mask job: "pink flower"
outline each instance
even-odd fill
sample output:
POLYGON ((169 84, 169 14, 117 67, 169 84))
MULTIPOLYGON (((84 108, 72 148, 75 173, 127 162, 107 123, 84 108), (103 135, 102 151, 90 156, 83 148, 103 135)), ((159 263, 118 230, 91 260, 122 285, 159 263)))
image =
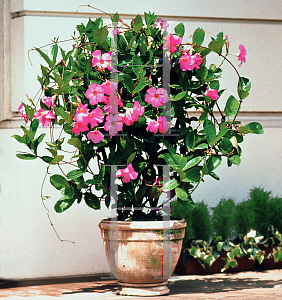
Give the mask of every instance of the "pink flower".
POLYGON ((121 116, 117 115, 118 114, 114 115, 110 114, 106 117, 106 121, 104 125, 104 129, 107 131, 109 131, 109 134, 112 136, 117 135, 115 134, 119 133, 117 132, 122 130, 123 124, 121 121, 121 116))
POLYGON ((88 124, 90 120, 88 113, 88 107, 87 109, 88 104, 83 105, 82 102, 78 108, 77 107, 76 113, 74 117, 74 120, 79 123, 84 123, 88 124))
POLYGON ((39 109, 38 113, 34 115, 34 119, 39 118, 39 120, 41 123, 43 127, 47 127, 51 122, 52 119, 55 119, 55 116, 51 110, 49 110, 39 109))
POLYGON ((157 17, 156 21, 153 27, 154 28, 160 28, 163 33, 169 26, 169 24, 166 20, 159 18, 161 17, 157 17))
POLYGON ((117 90, 117 85, 118 85, 117 83, 112 81, 107 80, 101 84, 101 87, 103 87, 105 93, 109 96, 112 94, 115 94, 117 90), (110 91, 113 90, 113 92, 110 91))
POLYGON ((183 52, 182 55, 179 60, 180 67, 182 71, 189 71, 200 68, 199 65, 201 65, 203 61, 199 53, 197 53, 193 55, 189 52, 187 53, 183 52))
POLYGON ((21 118, 25 118, 24 119, 26 123, 28 122, 28 118, 25 112, 25 108, 22 102, 18 108, 18 111, 22 112, 21 113, 21 118))
POLYGON ((54 104, 56 97, 56 95, 52 97, 43 96, 42 99, 42 101, 46 106, 50 108, 50 107, 55 106, 55 102, 54 104))
POLYGON ((170 122, 168 122, 166 117, 159 116, 158 119, 158 129, 160 133, 164 133, 167 132, 170 127, 170 122))
POLYGON ((119 169, 116 173, 117 178, 118 177, 122 177, 122 180, 124 183, 128 183, 131 179, 134 180, 137 178, 138 174, 138 172, 134 171, 134 170, 131 163, 125 168, 123 169, 119 169))
POLYGON ((111 97, 105 97, 105 101, 103 101, 106 105, 104 107, 104 111, 105 109, 106 113, 117 114, 118 112, 118 106, 123 106, 123 102, 122 104, 120 97, 119 99, 116 95, 112 95, 111 97))
POLYGON ((98 123, 102 123, 104 120, 103 110, 99 107, 96 108, 89 113, 88 116, 90 120, 91 128, 96 127, 94 126, 98 126, 98 123))
POLYGON ((169 49, 170 53, 172 53, 176 51, 177 49, 177 45, 180 45, 182 41, 182 37, 175 35, 169 34, 171 35, 166 36, 166 41, 164 45, 163 44, 163 48, 168 47, 169 45, 169 49))
POLYGON ((153 120, 150 119, 148 123, 148 125, 146 129, 148 131, 155 133, 158 131, 159 125, 157 121, 153 120))
POLYGON ((138 121, 139 117, 143 115, 145 111, 145 107, 141 106, 139 102, 138 101, 134 101, 133 111, 132 113, 132 117, 133 121, 138 121))
POLYGON ((93 58, 92 61, 92 65, 93 67, 97 66, 97 67, 100 71, 101 68, 111 70, 111 64, 112 56, 110 52, 106 53, 105 53, 102 55, 100 50, 95 50, 92 54, 93 58))
POLYGON ((105 92, 103 87, 98 85, 94 83, 93 83, 89 85, 87 90, 85 93, 85 97, 89 99, 89 103, 92 105, 98 104, 98 102, 103 102, 106 96, 104 94, 105 92))
POLYGON ((128 110, 127 113, 126 111, 122 117, 122 122, 128 126, 133 125, 134 121, 132 117, 132 115, 128 110))
POLYGON ((207 89, 205 93, 205 97, 206 96, 212 99, 213 100, 217 100, 219 97, 218 93, 216 89, 207 89))
POLYGON ((91 131, 87 134, 87 138, 93 142, 94 143, 98 143, 104 139, 104 135, 98 130, 93 130, 95 131, 91 131))
POLYGON ((81 123, 77 122, 73 125, 75 126, 72 128, 73 133, 79 135, 81 131, 82 132, 89 131, 88 125, 85 123, 81 123))
POLYGON ((166 90, 162 88, 158 88, 158 90, 154 87, 152 87, 147 90, 147 94, 145 97, 145 101, 149 103, 154 107, 159 107, 168 101, 169 99, 168 95, 166 90))
POLYGON ((241 62, 239 65, 239 67, 241 66, 244 61, 245 64, 246 60, 245 56, 247 55, 245 47, 243 45, 239 45, 240 55, 239 53, 238 60, 242 61, 241 62))

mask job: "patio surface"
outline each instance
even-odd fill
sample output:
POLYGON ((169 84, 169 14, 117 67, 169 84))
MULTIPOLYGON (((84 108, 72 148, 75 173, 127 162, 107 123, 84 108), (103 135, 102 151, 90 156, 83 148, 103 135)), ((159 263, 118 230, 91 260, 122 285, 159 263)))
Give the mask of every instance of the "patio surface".
POLYGON ((101 277, 90 277, 66 279, 52 279, 43 281, 9 282, 0 279, 0 298, 12 300, 23 299, 41 300, 58 299, 66 300, 79 299, 147 299, 158 299, 170 300, 181 299, 185 300, 190 299, 194 300, 203 299, 207 300, 212 299, 282 299, 282 268, 275 270, 243 272, 234 274, 228 274, 198 275, 194 276, 188 275, 183 276, 174 274, 169 280, 168 286, 171 291, 169 295, 154 297, 142 297, 120 296, 115 294, 118 286, 115 280, 101 280, 101 277))

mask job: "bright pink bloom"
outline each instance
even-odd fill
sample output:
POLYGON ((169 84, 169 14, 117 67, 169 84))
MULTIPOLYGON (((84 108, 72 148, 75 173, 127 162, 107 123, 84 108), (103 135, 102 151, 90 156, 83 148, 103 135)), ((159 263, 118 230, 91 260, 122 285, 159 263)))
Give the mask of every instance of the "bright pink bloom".
POLYGON ((182 55, 179 60, 180 67, 182 71, 189 71, 200 68, 199 65, 201 65, 203 61, 199 53, 197 53, 193 55, 189 52, 187 53, 183 52, 182 55))
POLYGON ((239 65, 239 67, 241 66, 244 61, 245 64, 246 60, 245 56, 247 55, 245 47, 243 45, 239 45, 240 55, 239 53, 238 60, 242 61, 241 62, 239 65))
POLYGON ((81 131, 82 132, 89 131, 88 125, 85 123, 81 123, 77 122, 73 125, 75 126, 72 128, 73 133, 79 135, 81 131))
POLYGON ((104 120, 103 110, 99 107, 96 108, 89 113, 88 116, 90 120, 91 128, 98 126, 98 123, 102 123, 104 120))
POLYGON ((117 135, 115 134, 119 133, 117 132, 122 130, 123 124, 121 121, 122 117, 116 114, 116 115, 109 114, 106 118, 106 121, 104 125, 104 129, 107 131, 109 131, 109 134, 112 136, 117 135))
POLYGON ((159 116, 158 119, 158 129, 160 133, 164 133, 167 132, 170 127, 170 122, 168 122, 166 117, 159 116))
POLYGON ((117 90, 117 85, 118 85, 117 83, 112 81, 107 80, 101 84, 101 87, 103 87, 105 93, 109 96, 112 94, 110 93, 115 94, 117 90), (113 90, 113 92, 110 91, 113 90))
POLYGON ((138 101, 134 101, 133 111, 132 113, 132 117, 133 121, 138 121, 139 117, 143 115, 145 111, 145 107, 141 106, 139 102, 138 101))
POLYGON ((54 104, 56 97, 56 95, 52 97, 43 96, 42 99, 42 101, 46 106, 50 108, 50 107, 55 106, 55 102, 54 104))
POLYGON ((25 108, 22 102, 18 108, 18 111, 22 112, 21 113, 21 118, 25 118, 24 119, 26 123, 28 122, 28 118, 25 112, 25 108))
POLYGON ((158 131, 159 125, 157 121, 156 120, 152 120, 150 119, 148 123, 148 125, 146 129, 148 131, 155 133, 158 131))
POLYGON ((98 143, 104 139, 104 135, 98 130, 93 130, 95 131, 91 131, 87 134, 87 138, 93 142, 94 143, 98 143))
POLYGON ((206 96, 212 99, 213 100, 217 100, 219 97, 218 93, 216 89, 207 89, 205 93, 205 97, 206 96))
POLYGON ((152 87, 147 90, 147 94, 145 97, 145 101, 149 103, 154 107, 159 107, 168 101, 169 99, 167 92, 165 89, 161 88, 156 89, 155 87, 152 87))
POLYGON ((106 113, 117 114, 118 112, 118 106, 123 106, 123 104, 120 98, 119 98, 115 95, 110 96, 112 97, 105 97, 105 101, 103 101, 106 105, 104 107, 104 111, 105 109, 106 113))
POLYGON ((55 114, 54 116, 53 111, 49 110, 39 109, 38 113, 34 115, 34 119, 39 118, 40 121, 43 127, 47 127, 51 122, 52 119, 55 119, 55 114))
POLYGON ((87 109, 88 104, 83 105, 82 102, 78 108, 77 107, 76 113, 74 117, 74 120, 79 123, 83 123, 88 124, 90 120, 88 113, 89 112, 88 107, 87 109))
POLYGON ((131 162, 127 167, 123 169, 119 169, 116 173, 117 178, 118 177, 122 177, 122 181, 125 183, 128 183, 131 179, 134 180, 137 178, 138 174, 133 168, 131 162))
POLYGON ((89 103, 92 105, 98 104, 98 102, 103 102, 106 96, 104 94, 105 92, 103 87, 98 85, 94 83, 93 83, 89 85, 87 90, 85 94, 85 97, 89 99, 89 103))
POLYGON ((122 122, 128 126, 133 125, 134 121, 132 117, 132 115, 128 110, 127 113, 126 111, 122 117, 122 122))
POLYGON ((177 45, 180 45, 182 41, 182 37, 175 35, 169 34, 171 35, 166 36, 166 41, 164 45, 163 44, 163 48, 170 46, 169 49, 170 53, 172 53, 176 51, 177 49, 177 45))
POLYGON ((97 67, 100 71, 101 68, 111 70, 111 64, 112 56, 110 52, 102 54, 100 50, 95 50, 92 54, 93 58, 92 61, 92 65, 93 67, 97 66, 97 67))

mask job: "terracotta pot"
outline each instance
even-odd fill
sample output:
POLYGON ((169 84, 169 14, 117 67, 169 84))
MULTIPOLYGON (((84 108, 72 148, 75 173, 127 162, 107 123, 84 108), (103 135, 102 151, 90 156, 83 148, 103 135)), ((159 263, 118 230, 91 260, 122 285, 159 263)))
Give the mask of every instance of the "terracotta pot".
POLYGON ((225 262, 222 258, 223 256, 221 255, 216 259, 208 270, 205 269, 200 263, 197 258, 193 258, 190 260, 184 265, 183 257, 184 255, 182 251, 179 260, 175 269, 175 273, 184 275, 204 275, 209 274, 220 273, 225 264, 225 262))
POLYGON ((134 221, 130 222, 124 221, 116 221, 102 220, 99 224, 104 245, 107 261, 113 274, 118 280, 120 287, 117 294, 128 295, 142 295, 146 296, 163 295, 170 292, 166 285, 168 279, 174 271, 176 265, 181 251, 182 243, 185 234, 186 220, 171 220, 166 222, 160 221, 134 221))

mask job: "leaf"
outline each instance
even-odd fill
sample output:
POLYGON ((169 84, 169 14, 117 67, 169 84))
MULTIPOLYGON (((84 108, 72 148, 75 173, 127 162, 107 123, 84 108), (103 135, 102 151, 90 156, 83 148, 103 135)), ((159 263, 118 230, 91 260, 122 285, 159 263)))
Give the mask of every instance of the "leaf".
POLYGON ((224 111, 224 112, 227 116, 234 117, 237 113, 239 111, 240 105, 238 101, 235 97, 231 95, 228 99, 225 106, 224 111))
POLYGON ((178 101, 182 99, 186 94, 186 91, 183 91, 179 93, 171 100, 175 101, 178 101))
POLYGON ((194 182, 196 183, 200 181, 201 177, 201 168, 197 166, 195 167, 189 168, 186 172, 186 178, 182 181, 187 182, 194 182))
POLYGON ((33 140, 34 136, 34 133, 30 131, 23 126, 21 124, 21 128, 29 139, 32 140, 33 140))
POLYGON ((97 44, 97 45, 101 46, 103 43, 104 42, 105 42, 109 32, 108 31, 106 27, 102 27, 104 28, 100 28, 96 30, 95 29, 94 36, 94 40, 97 44))
POLYGON ((70 180, 75 180, 80 177, 83 176, 84 172, 85 173, 84 171, 80 169, 78 169, 70 171, 67 175, 67 179, 70 180))
POLYGON ((239 165, 241 162, 241 158, 237 155, 232 156, 228 157, 228 159, 232 164, 239 165))
POLYGON ((26 144, 26 141, 24 137, 18 135, 14 135, 11 137, 13 137, 20 143, 26 144))
POLYGON ((68 123, 70 122, 70 118, 67 112, 61 107, 54 107, 54 109, 57 115, 59 115, 68 123))
POLYGON ((264 132, 263 128, 261 124, 257 122, 252 122, 248 124, 243 127, 247 129, 247 130, 251 130, 252 132, 250 133, 259 134, 263 134, 264 132))
POLYGON ((202 45, 203 42, 205 37, 205 31, 200 27, 198 28, 194 31, 193 38, 193 44, 200 45, 198 46, 202 45))
POLYGON ((185 28, 183 24, 184 23, 179 23, 174 29, 176 34, 182 37, 183 37, 185 32, 185 28))
POLYGON ((176 154, 176 151, 174 147, 170 144, 168 140, 162 139, 161 140, 161 141, 166 147, 171 155, 176 154))
POLYGON ((142 18, 139 14, 135 17, 134 21, 134 25, 133 28, 136 33, 139 33, 142 28, 143 24, 142 18))
POLYGON ((251 88, 251 83, 248 78, 240 77, 238 81, 238 85, 237 89, 239 98, 242 100, 248 96, 251 88))
POLYGON ((163 191, 168 191, 176 188, 179 184, 179 182, 175 179, 173 179, 169 181, 164 183, 163 188, 162 186, 163 191))
POLYGON ((85 203, 91 208, 97 210, 101 208, 101 203, 98 197, 95 195, 91 193, 85 193, 85 203))
POLYGON ((27 160, 31 160, 36 159, 36 156, 32 154, 24 153, 23 153, 16 154, 17 157, 21 159, 27 160))
POLYGON ((81 141, 77 138, 71 138, 66 142, 69 144, 79 149, 81 148, 81 141))
POLYGON ((207 140, 210 145, 212 141, 215 137, 216 139, 216 131, 215 126, 213 122, 209 120, 205 120, 203 125, 205 134, 206 134, 207 140))
POLYGON ((186 170, 191 168, 195 166, 201 161, 202 161, 203 158, 200 156, 196 156, 198 157, 195 157, 188 161, 182 170, 182 171, 186 171, 186 170))
POLYGON ((56 203, 54 207, 54 209, 57 213, 61 213, 68 209, 70 207, 71 207, 75 200, 75 199, 70 198, 66 196, 65 196, 61 198, 56 202, 56 203))
POLYGON ((58 190, 60 190, 65 189, 70 190, 70 186, 68 182, 63 176, 57 174, 50 176, 50 183, 58 190))
POLYGON ((124 74, 123 81, 125 88, 131 93, 133 92, 134 88, 134 86, 133 81, 131 76, 127 74, 124 74))
POLYGON ((141 81, 141 83, 140 81, 134 89, 133 94, 134 94, 141 91, 147 84, 145 81, 141 81))
POLYGON ((119 22, 119 14, 116 12, 114 16, 112 18, 112 22, 119 22))
POLYGON ((175 188, 175 191, 178 198, 184 201, 188 199, 188 195, 184 189, 182 188, 177 188, 179 187, 175 188))
POLYGON ((127 165, 129 165, 131 162, 132 164, 132 162, 135 157, 137 152, 135 152, 131 153, 132 154, 128 157, 127 161, 127 165))
POLYGON ((219 145, 220 145, 220 148, 223 153, 228 153, 232 151, 233 147, 232 142, 227 138, 223 137, 219 145))
POLYGON ((55 65, 48 56, 49 55, 46 55, 43 51, 38 48, 35 48, 35 49, 47 63, 51 69, 53 66, 54 65, 55 65))
POLYGON ((207 165, 209 172, 209 173, 216 169, 221 163, 222 160, 220 156, 214 155, 212 155, 207 161, 207 165))
POLYGON ((193 150, 194 150, 196 142, 196 138, 195 135, 194 130, 190 130, 187 135, 185 139, 185 144, 188 149, 193 150))
POLYGON ((212 37, 212 41, 209 43, 208 48, 212 51, 218 53, 219 55, 221 54, 223 45, 218 41, 213 38, 212 37))

